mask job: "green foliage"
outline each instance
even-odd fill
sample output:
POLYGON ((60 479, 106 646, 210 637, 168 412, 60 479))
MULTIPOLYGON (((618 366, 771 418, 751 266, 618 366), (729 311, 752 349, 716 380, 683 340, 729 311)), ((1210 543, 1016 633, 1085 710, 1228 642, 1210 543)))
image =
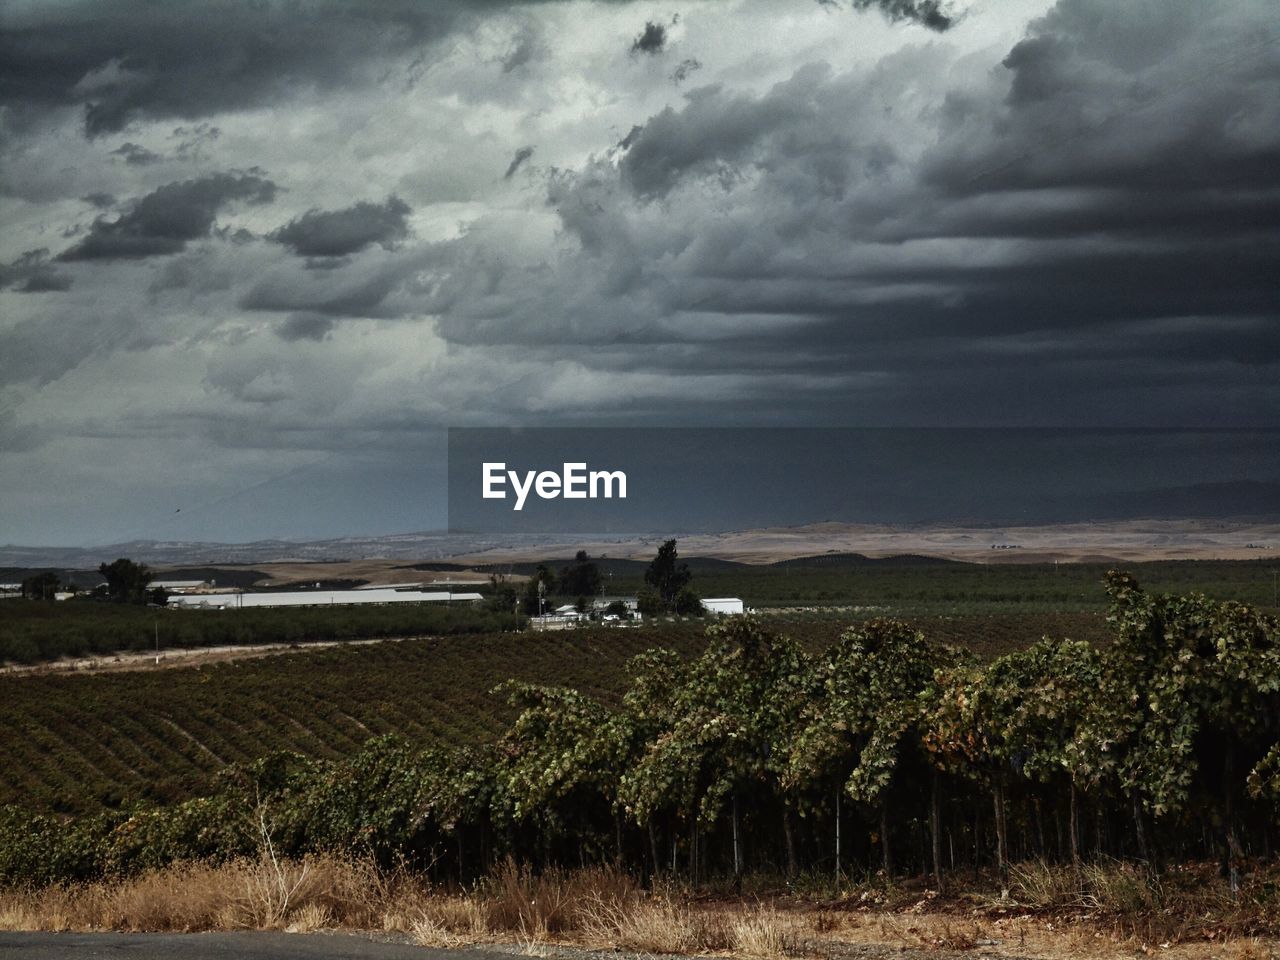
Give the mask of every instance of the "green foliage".
POLYGON ((665 727, 645 748, 634 768, 622 778, 622 801, 640 823, 648 822, 659 809, 674 809, 679 815, 710 823, 719 816, 727 799, 741 789, 764 789, 779 794, 788 754, 785 745, 798 723, 813 682, 809 658, 797 644, 787 638, 770 633, 750 618, 737 618, 707 630, 712 643, 702 656, 680 672, 680 683, 666 689, 670 703, 654 708, 652 681, 645 681, 643 694, 632 704, 648 704, 643 716, 665 718, 665 727))
MULTIPOLYGON (((492 688, 508 679, 537 684, 566 684, 606 703, 620 703, 625 689, 628 659, 659 643, 689 657, 706 647, 700 624, 670 623, 658 629, 587 629, 545 633, 463 633, 385 643, 320 649, 185 668, 137 672, 0 676, 0 727, 8 775, 0 779, 0 804, 17 803, 42 812, 85 813, 142 802, 171 803, 207 794, 219 770, 282 750, 324 760, 350 756, 369 738, 394 732, 424 747, 491 749, 516 714, 492 688)), ((239 612, 178 611, 160 614, 162 628, 176 620, 216 626, 239 621, 239 612)), ((141 614, 148 630, 152 618, 135 606, 85 603, 102 614, 141 614)), ((11 600, 13 607, 36 607, 54 614, 76 603, 40 604, 11 600)), ((434 627, 447 610, 420 608, 434 627)), ((415 626, 410 610, 386 608, 408 618, 406 629, 415 626)))
POLYGON ((697 593, 686 586, 680 590, 674 601, 674 612, 679 615, 688 616, 703 616, 706 611, 701 599, 697 593))
POLYGON ((107 580, 107 595, 116 602, 123 603, 143 604, 147 601, 146 588, 154 576, 148 567, 125 558, 120 558, 109 564, 104 563, 99 566, 99 573, 107 580))
POLYGON ((228 610, 148 610, 132 604, 110 604, 87 599, 75 599, 55 604, 0 602, 0 662, 32 663, 67 656, 93 656, 133 650, 151 650, 155 644, 157 630, 161 648, 290 643, 410 636, 496 633, 521 629, 526 621, 513 613, 511 604, 497 610, 472 605, 448 606, 407 604, 370 607, 330 607, 228 610))
POLYGON ((1156 817, 1179 811, 1190 802, 1205 741, 1223 746, 1218 758, 1231 763, 1238 748, 1249 753, 1274 740, 1280 676, 1275 620, 1239 603, 1211 601, 1202 594, 1157 596, 1144 592, 1129 574, 1111 571, 1106 580, 1116 641, 1103 657, 1098 688, 1070 751, 1076 766, 1096 785, 1138 795, 1156 817))
POLYGON ((511 855, 543 865, 613 857, 673 870, 679 848, 696 873, 702 860, 739 863, 743 850, 759 864, 777 864, 781 826, 788 856, 827 870, 839 826, 864 863, 878 842, 891 873, 889 834, 920 841, 896 845, 920 869, 931 835, 936 868, 943 834, 981 865, 994 847, 1002 875, 1012 851, 1049 858, 1051 820, 1058 821, 1057 855, 1148 856, 1145 830, 1185 857, 1240 859, 1264 833, 1280 790, 1280 656, 1275 619, 1238 603, 1145 592, 1125 573, 1107 577, 1114 642, 1102 651, 1079 639, 1047 638, 988 660, 927 640, 918 625, 885 617, 857 623, 826 644, 823 622, 790 636, 753 617, 731 618, 700 635, 686 624, 665 624, 656 632, 626 629, 385 644, 194 670, 123 676, 4 679, 0 726, 12 731, 11 780, 45 770, 38 810, 0 808, 0 880, 42 883, 145 868, 178 859, 230 857, 252 851, 266 836, 281 852, 360 851, 383 861, 439 865, 461 878, 465 862, 511 855), (144 788, 76 807, 73 787, 108 790, 103 774, 144 788), (796 813, 812 826, 795 842, 796 813), (40 767, 42 756, 58 756, 62 768, 40 767), (183 774, 167 780, 156 757, 183 774))
POLYGON ((929 645, 919 631, 898 620, 875 620, 845 632, 828 653, 819 677, 820 693, 810 705, 794 751, 789 775, 796 784, 813 785, 833 771, 845 779, 845 790, 853 799, 874 804, 891 784, 904 743, 921 725, 934 672, 958 656, 947 648, 929 645))
POLYGON ((550 611, 552 604, 550 597, 555 594, 557 581, 555 575, 544 565, 539 565, 526 583, 523 599, 523 611, 526 616, 539 616, 550 611))
POLYGON ((643 589, 637 593, 637 610, 642 616, 649 617, 656 616, 663 612, 664 608, 661 598, 655 590, 643 589))
POLYGON ((55 594, 61 589, 61 582, 57 574, 51 571, 46 571, 23 579, 21 583, 21 592, 23 597, 30 599, 41 599, 53 602, 55 594))
POLYGON ((669 610, 675 606, 677 598, 693 577, 687 563, 679 562, 676 539, 669 539, 660 546, 656 556, 644 574, 644 582, 657 593, 663 607, 669 610))
POLYGON ((586 551, 579 550, 572 563, 562 569, 558 581, 558 591, 561 595, 575 597, 593 597, 600 593, 602 584, 601 575, 597 564, 591 560, 586 551))

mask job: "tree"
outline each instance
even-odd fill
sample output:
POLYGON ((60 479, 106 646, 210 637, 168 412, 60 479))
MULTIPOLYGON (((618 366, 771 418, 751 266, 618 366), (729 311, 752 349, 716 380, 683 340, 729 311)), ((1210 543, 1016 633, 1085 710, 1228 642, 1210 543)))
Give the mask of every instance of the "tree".
POLYGON ((643 616, 654 616, 664 611, 661 598, 656 591, 646 588, 640 590, 637 595, 637 611, 643 616))
POLYGON ((53 600, 61 585, 59 577, 51 570, 23 579, 21 588, 23 596, 32 599, 40 599, 53 600))
POLYGON ((494 572, 489 577, 490 590, 486 602, 487 608, 495 612, 508 613, 515 609, 520 596, 516 588, 509 580, 505 574, 494 572))
POLYGON ((676 595, 674 607, 676 613, 680 615, 699 616, 703 615, 706 611, 698 594, 687 586, 676 595))
POLYGON ((126 558, 120 558, 109 564, 104 563, 99 566, 99 572, 107 581, 108 594, 115 602, 142 604, 146 602, 146 589, 153 577, 151 570, 143 564, 136 563, 126 558))
POLYGON ((670 610, 675 606, 676 598, 692 579, 692 574, 687 565, 679 560, 675 539, 669 539, 662 544, 655 558, 650 564, 644 576, 645 583, 656 591, 664 608, 670 610))
POLYGON ((585 551, 579 549, 572 564, 562 569, 559 579, 558 590, 561 595, 580 597, 584 596, 593 597, 600 593, 602 581, 598 567, 585 551))
POLYGON ((529 616, 539 616, 546 612, 546 598, 554 592, 556 581, 555 575, 544 565, 540 564, 527 583, 523 599, 524 613, 529 616))

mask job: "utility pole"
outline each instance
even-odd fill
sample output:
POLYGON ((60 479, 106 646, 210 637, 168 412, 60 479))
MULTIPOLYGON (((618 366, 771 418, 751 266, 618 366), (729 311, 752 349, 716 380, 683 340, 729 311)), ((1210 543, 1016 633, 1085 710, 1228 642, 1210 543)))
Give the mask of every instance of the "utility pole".
POLYGON ((159 645, 158 628, 158 617, 157 617, 154 624, 155 628, 155 662, 158 667, 160 661, 159 645))

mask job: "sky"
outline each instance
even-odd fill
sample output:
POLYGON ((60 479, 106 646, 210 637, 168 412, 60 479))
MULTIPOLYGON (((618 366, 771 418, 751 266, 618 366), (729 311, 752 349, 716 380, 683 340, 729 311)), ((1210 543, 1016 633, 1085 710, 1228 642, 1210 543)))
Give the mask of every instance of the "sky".
POLYGON ((0 542, 75 546, 143 538, 235 541, 402 532, 444 525, 445 432, 449 427, 715 426, 1280 428, 1280 20, 1272 0, 574 0, 162 2, 158 0, 1 0, 0 38, 0 542))

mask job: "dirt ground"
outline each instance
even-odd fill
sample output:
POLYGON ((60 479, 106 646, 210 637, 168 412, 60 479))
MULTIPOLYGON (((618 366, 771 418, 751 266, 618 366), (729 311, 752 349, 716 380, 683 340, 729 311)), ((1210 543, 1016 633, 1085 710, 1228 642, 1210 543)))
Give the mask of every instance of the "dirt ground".
POLYGON ((232 645, 192 648, 172 648, 163 650, 160 654, 138 651, 91 657, 75 658, 26 665, 12 664, 0 667, 0 676, 13 675, 40 675, 70 673, 76 674, 147 671, 188 667, 344 645, 356 646, 380 643, 391 643, 423 637, 396 637, 343 641, 318 641, 296 644, 232 645))

